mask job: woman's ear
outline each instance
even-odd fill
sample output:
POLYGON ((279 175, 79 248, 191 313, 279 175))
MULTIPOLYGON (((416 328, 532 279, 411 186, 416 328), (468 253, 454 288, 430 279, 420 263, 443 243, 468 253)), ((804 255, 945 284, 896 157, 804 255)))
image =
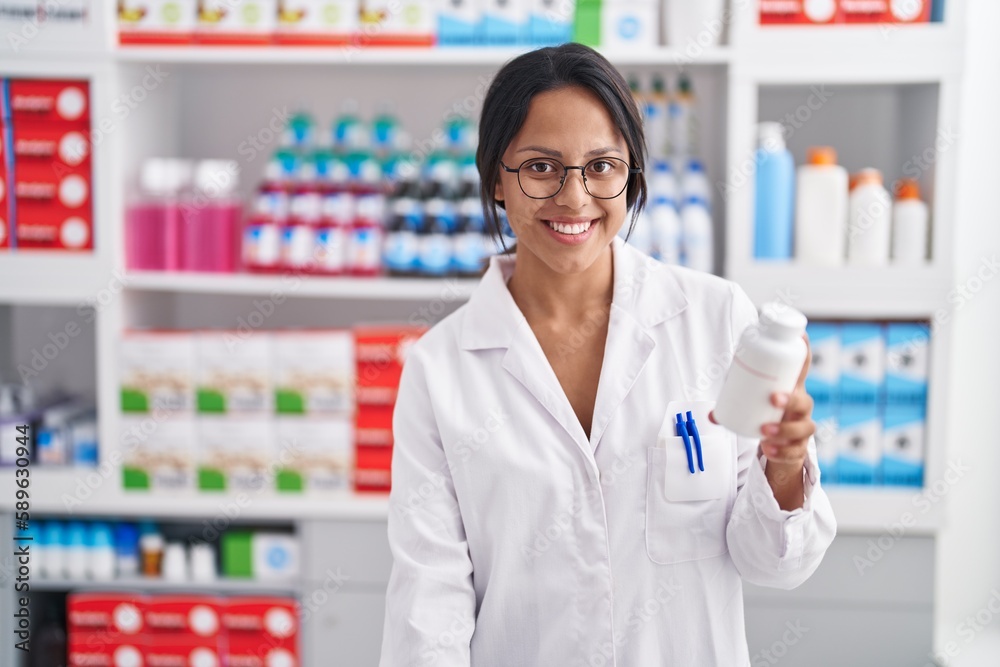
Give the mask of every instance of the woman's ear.
POLYGON ((500 202, 504 202, 504 195, 502 181, 498 178, 495 185, 494 196, 495 201, 500 202))

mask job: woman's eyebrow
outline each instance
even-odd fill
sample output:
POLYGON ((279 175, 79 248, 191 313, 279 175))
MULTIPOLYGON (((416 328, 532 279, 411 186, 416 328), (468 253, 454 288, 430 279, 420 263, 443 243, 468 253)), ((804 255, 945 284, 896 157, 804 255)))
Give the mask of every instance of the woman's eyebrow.
MULTIPOLYGON (((520 148, 514 153, 519 153, 529 151, 539 152, 550 156, 560 158, 564 156, 561 152, 546 147, 533 145, 520 148)), ((612 152, 621 154, 623 152, 615 146, 606 146, 586 152, 585 156, 594 156, 612 152)))

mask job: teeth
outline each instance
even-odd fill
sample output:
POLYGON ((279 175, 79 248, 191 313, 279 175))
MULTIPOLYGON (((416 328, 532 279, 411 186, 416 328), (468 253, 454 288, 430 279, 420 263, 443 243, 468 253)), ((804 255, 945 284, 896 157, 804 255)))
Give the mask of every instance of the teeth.
POLYGON ((581 234, 588 230, 592 224, 589 220, 588 222, 573 224, 568 224, 552 222, 546 222, 551 228, 560 233, 570 235, 576 235, 581 234))

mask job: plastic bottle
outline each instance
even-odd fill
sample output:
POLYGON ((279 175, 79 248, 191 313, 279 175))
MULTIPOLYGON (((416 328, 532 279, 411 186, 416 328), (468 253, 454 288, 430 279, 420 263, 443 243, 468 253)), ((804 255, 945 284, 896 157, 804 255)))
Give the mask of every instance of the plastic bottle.
POLYGON ((903 265, 920 265, 928 261, 929 212, 927 204, 920 199, 920 190, 917 181, 909 179, 903 179, 896 184, 897 199, 893 206, 892 253, 892 263, 903 265))
POLYGON ((455 227, 455 218, 453 209, 448 201, 440 197, 436 197, 427 201, 424 207, 424 219, 419 240, 418 266, 419 272, 425 275, 438 276, 446 275, 451 269, 453 246, 451 235, 455 227))
POLYGON ((648 255, 652 256, 654 252, 651 218, 649 210, 643 210, 637 217, 633 226, 631 226, 630 217, 626 219, 619 232, 619 236, 629 244, 641 252, 648 255))
POLYGON ((138 528, 133 523, 122 522, 115 525, 115 545, 116 569, 119 577, 136 577, 140 571, 139 536, 138 528))
POLYGON ((453 248, 452 252, 454 273, 465 276, 476 276, 482 272, 486 255, 483 241, 484 229, 484 220, 481 203, 478 198, 470 196, 460 201, 455 232, 453 236, 453 248))
POLYGON ((203 272, 234 272, 238 267, 238 248, 242 214, 242 203, 237 194, 239 167, 235 161, 217 160, 201 160, 195 168, 194 181, 195 191, 191 205, 183 209, 181 270, 203 272))
POLYGON ((725 22, 724 17, 724 8, 725 0, 668 0, 664 5, 662 17, 663 23, 663 33, 667 46, 679 48, 688 47, 693 44, 699 47, 715 46, 720 43, 725 22))
POLYGON ((50 520, 46 522, 40 536, 41 540, 44 545, 41 561, 41 576, 47 579, 60 579, 66 577, 66 535, 65 526, 62 522, 50 520))
POLYGON ((681 220, 676 208, 676 202, 672 199, 663 196, 655 198, 650 209, 650 222, 653 241, 653 256, 664 263, 673 264, 680 264, 681 238, 681 220))
POLYGON ((696 130, 694 115, 694 107, 695 99, 690 79, 686 74, 682 74, 678 81, 678 91, 669 104, 668 123, 668 130, 671 154, 683 160, 692 155, 697 154, 696 130))
POLYGON ((669 104, 665 85, 662 76, 654 75, 652 79, 651 92, 646 101, 645 133, 647 140, 647 150, 649 158, 653 159, 665 156, 668 149, 668 142, 667 121, 669 104))
POLYGON ((315 162, 307 159, 302 164, 291 194, 288 221, 282 230, 281 253, 281 263, 284 268, 299 272, 313 272, 318 266, 317 236, 322 210, 322 197, 316 175, 315 162))
POLYGON ((69 425, 72 451, 72 461, 74 466, 94 467, 98 466, 98 449, 96 412, 92 410, 79 416, 69 425))
POLYGON ((110 525, 103 522, 96 522, 91 527, 91 543, 88 551, 87 574, 91 579, 99 581, 108 581, 114 579, 116 574, 116 557, 112 532, 110 525))
POLYGON ((714 243, 712 221, 707 204, 703 199, 696 197, 689 197, 685 201, 681 211, 682 249, 682 263, 689 268, 712 273, 714 265, 714 243))
POLYGON ((732 432, 748 437, 762 437, 761 428, 764 424, 780 421, 784 410, 771 404, 771 395, 775 392, 790 392, 794 387, 807 355, 807 346, 802 337, 808 320, 803 314, 780 302, 768 303, 762 308, 758 324, 747 328, 742 335, 713 412, 714 419, 732 432))
POLYGON ((876 266, 888 265, 890 250, 892 203, 889 193, 884 186, 881 173, 875 169, 863 169, 858 173, 856 185, 849 193, 849 223, 847 243, 847 259, 849 264, 876 266))
POLYGON ((72 579, 82 579, 86 577, 89 558, 90 544, 90 537, 88 527, 81 521, 71 521, 66 526, 65 570, 68 577, 72 579))
POLYGON ((650 198, 654 200, 660 197, 662 197, 676 201, 679 199, 679 186, 669 161, 664 159, 655 159, 652 163, 652 172, 649 182, 650 198))
POLYGON ((308 112, 298 112, 291 117, 283 133, 281 143, 283 147, 298 149, 303 150, 312 147, 316 141, 315 131, 316 125, 314 118, 308 112))
POLYGON ((844 263, 846 231, 848 219, 848 175, 846 169, 836 163, 837 156, 835 150, 829 147, 811 147, 808 152, 808 163, 798 168, 796 187, 795 254, 796 260, 807 264, 825 266, 837 266, 844 263))
POLYGON ((347 257, 348 269, 352 275, 365 276, 374 276, 380 274, 383 242, 383 226, 385 204, 383 195, 375 193, 359 194, 355 199, 355 215, 349 233, 347 248, 347 257))
POLYGON ((333 129, 333 146, 342 151, 350 151, 365 146, 366 141, 364 125, 358 114, 358 104, 356 99, 345 99, 341 105, 340 113, 334 122, 333 129))
POLYGON ((159 577, 161 573, 162 559, 165 542, 162 533, 161 535, 153 524, 144 524, 142 528, 139 542, 141 558, 141 568, 143 576, 150 577, 159 577))
POLYGON ((703 200, 710 209, 711 197, 711 186, 703 164, 700 160, 692 159, 688 161, 681 183, 681 191, 682 199, 686 199, 691 197, 695 197, 703 200))
POLYGON ((140 171, 139 192, 127 203, 126 218, 126 265, 129 270, 171 271, 180 269, 180 253, 181 213, 182 197, 190 184, 191 166, 188 161, 152 158, 144 161, 140 171))
POLYGON ((756 154, 754 240, 754 259, 789 260, 792 256, 794 216, 794 198, 795 174, 794 161, 784 142, 783 129, 780 123, 767 122, 758 124, 758 147, 756 154))
POLYGON ((410 198, 397 198, 392 203, 392 212, 383 250, 383 264, 388 272, 395 275, 411 275, 416 272, 419 254, 419 234, 422 216, 419 202, 410 198))

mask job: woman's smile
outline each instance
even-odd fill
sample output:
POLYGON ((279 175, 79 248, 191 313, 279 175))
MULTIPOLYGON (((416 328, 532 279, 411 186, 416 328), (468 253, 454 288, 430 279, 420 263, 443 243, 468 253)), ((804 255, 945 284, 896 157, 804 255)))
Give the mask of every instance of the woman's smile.
POLYGON ((599 224, 600 219, 554 217, 541 220, 548 228, 550 234, 555 240, 568 245, 580 245, 590 238, 599 224))

